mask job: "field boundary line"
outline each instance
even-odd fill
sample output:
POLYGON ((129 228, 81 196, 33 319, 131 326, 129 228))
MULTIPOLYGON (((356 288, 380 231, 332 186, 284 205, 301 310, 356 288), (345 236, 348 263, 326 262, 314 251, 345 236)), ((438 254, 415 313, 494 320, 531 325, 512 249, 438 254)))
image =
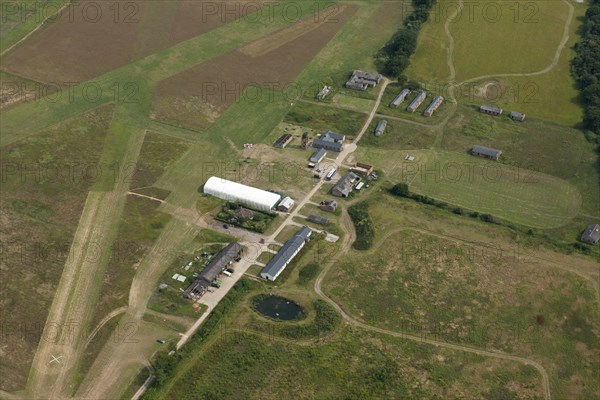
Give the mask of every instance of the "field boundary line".
POLYGON ((61 13, 71 2, 70 0, 66 0, 62 7, 55 13, 46 17, 46 18, 31 31, 25 35, 25 36, 9 47, 0 53, 0 56, 2 56, 6 53, 25 40, 45 25, 46 21, 61 13))

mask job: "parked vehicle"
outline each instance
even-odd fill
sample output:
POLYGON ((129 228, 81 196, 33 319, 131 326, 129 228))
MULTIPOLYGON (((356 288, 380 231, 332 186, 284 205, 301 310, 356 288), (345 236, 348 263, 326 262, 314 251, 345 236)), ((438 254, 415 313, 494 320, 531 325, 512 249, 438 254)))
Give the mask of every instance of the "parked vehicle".
POLYGON ((226 270, 225 269, 222 273, 227 276, 229 277, 232 276, 232 273, 226 270))

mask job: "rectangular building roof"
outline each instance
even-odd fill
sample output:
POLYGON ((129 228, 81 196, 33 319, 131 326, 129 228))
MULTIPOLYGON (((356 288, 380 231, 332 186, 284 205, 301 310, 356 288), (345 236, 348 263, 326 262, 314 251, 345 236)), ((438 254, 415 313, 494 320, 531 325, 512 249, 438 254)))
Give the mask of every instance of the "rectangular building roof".
POLYGON ((472 153, 482 154, 483 155, 496 158, 500 156, 502 152, 499 150, 478 145, 476 145, 472 147, 472 153))
POLYGON ((500 107, 487 105, 481 105, 480 107, 480 111, 484 111, 498 114, 502 114, 503 110, 500 107))
POLYGON ((360 178, 358 175, 352 172, 348 172, 341 178, 338 181, 333 187, 332 192, 334 194, 338 193, 340 195, 347 197, 352 191, 353 185, 356 180, 360 178))
POLYGON ((272 210, 282 197, 278 194, 259 189, 221 178, 213 176, 207 180, 203 188, 204 193, 209 194, 224 200, 233 201, 243 204, 251 208, 262 211, 268 211, 272 210))
POLYGON ((311 162, 317 163, 319 162, 325 157, 327 153, 325 149, 321 148, 319 149, 317 149, 313 154, 310 159, 311 162))
POLYGON ((309 227, 303 226, 292 238, 287 241, 273 258, 266 265, 261 272, 261 275, 267 275, 275 279, 283 270, 287 265, 304 245, 306 241, 312 235, 312 231, 309 227))
POLYGON ((380 136, 385 130, 387 126, 387 120, 383 119, 384 120, 379 121, 375 131, 375 136, 380 136))
POLYGON ((195 290, 202 292, 202 289, 208 287, 217 277, 241 252, 244 248, 238 243, 230 243, 217 255, 209 263, 201 272, 193 283, 185 291, 187 295, 195 290))
POLYGON ((320 139, 314 139, 313 142, 312 146, 315 148, 323 148, 331 150, 340 152, 341 151, 343 147, 342 143, 331 141, 324 140, 320 139))
POLYGON ((398 107, 405 99, 408 94, 410 94, 410 90, 408 89, 403 89, 393 100, 390 104, 390 106, 394 107, 398 107))
POLYGON ((597 243, 600 239, 600 225, 598 224, 591 224, 586 228, 581 237, 582 241, 597 243))

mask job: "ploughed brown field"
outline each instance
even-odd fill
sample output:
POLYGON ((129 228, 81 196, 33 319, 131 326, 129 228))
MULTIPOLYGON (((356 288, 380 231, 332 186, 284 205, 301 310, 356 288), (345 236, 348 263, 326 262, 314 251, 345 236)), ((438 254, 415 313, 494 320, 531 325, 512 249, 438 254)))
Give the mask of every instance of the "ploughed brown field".
POLYGON ((164 49, 238 19, 259 9, 261 2, 250 0, 237 0, 233 3, 225 0, 215 0, 101 1, 86 1, 67 7, 53 20, 3 57, 2 69, 41 82, 68 82, 88 80, 138 59, 164 49))
POLYGON ((225 110, 242 96, 243 91, 250 86, 263 88, 243 94, 249 98, 264 98, 271 95, 273 90, 277 91, 284 90, 291 99, 297 97, 297 88, 289 86, 305 67, 348 21, 359 8, 354 5, 345 5, 336 8, 328 17, 316 22, 313 16, 309 17, 283 29, 263 37, 242 47, 182 72, 161 82, 157 87, 153 109, 153 118, 194 128, 205 129, 225 110))

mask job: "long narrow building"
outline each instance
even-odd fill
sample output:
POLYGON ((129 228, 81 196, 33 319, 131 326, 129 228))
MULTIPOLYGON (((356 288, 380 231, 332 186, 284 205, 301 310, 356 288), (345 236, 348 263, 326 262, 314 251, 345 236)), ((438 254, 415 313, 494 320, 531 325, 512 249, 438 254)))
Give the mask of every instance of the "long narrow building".
POLYGON ((201 272, 197 278, 184 292, 185 296, 190 299, 195 300, 202 296, 207 289, 224 270, 237 258, 243 253, 243 247, 237 243, 230 243, 216 256, 209 263, 201 272))
POLYGON ((407 108, 407 111, 412 113, 416 111, 418 107, 422 104, 426 97, 426 92, 422 91, 420 91, 416 97, 407 108))
POLYGON ((248 186, 221 178, 213 176, 207 180, 203 188, 204 193, 229 201, 233 201, 259 211, 269 212, 273 210, 282 197, 278 194, 248 186))
POLYGON ((309 239, 313 231, 305 225, 292 238, 288 240, 278 252, 267 264, 263 269, 260 274, 262 278, 272 281, 275 281, 287 266, 300 251, 309 239))

